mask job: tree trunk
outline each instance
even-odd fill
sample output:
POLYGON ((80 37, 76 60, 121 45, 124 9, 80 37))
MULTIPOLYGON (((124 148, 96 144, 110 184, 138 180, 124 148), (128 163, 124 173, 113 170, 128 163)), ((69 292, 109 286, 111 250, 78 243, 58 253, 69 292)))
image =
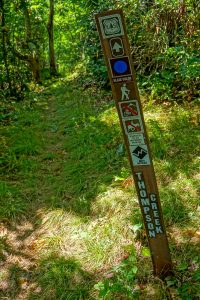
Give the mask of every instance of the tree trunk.
POLYGON ((32 37, 32 31, 30 17, 29 12, 27 6, 27 1, 25 0, 21 0, 21 4, 24 15, 25 21, 25 38, 27 44, 31 39, 32 37))
POLYGON ((9 88, 10 96, 12 93, 12 84, 11 84, 9 68, 7 57, 6 40, 6 30, 5 17, 4 4, 4 0, 0 0, 1 19, 2 20, 1 24, 2 32, 2 51, 3 57, 6 73, 7 81, 9 88))
POLYGON ((35 82, 40 84, 41 82, 41 77, 40 66, 39 59, 37 57, 29 56, 28 58, 28 62, 32 71, 32 74, 35 82))
POLYGON ((31 69, 34 81, 37 83, 41 83, 41 78, 40 61, 39 56, 37 52, 37 48, 34 42, 33 41, 32 30, 30 17, 29 12, 27 6, 27 0, 21 0, 21 6, 24 14, 25 22, 25 40, 27 49, 30 54, 26 55, 22 55, 17 51, 15 50, 14 52, 17 57, 22 60, 27 61, 31 69), (31 45, 30 47, 30 44, 34 46, 34 52, 31 45))
POLYGON ((47 28, 49 39, 49 55, 50 71, 50 75, 54 76, 57 75, 57 70, 55 58, 54 43, 54 31, 53 29, 54 25, 53 21, 54 15, 54 0, 50 0, 49 18, 47 26, 47 28))
POLYGON ((57 75, 57 69, 55 59, 54 42, 54 31, 53 29, 54 25, 53 21, 54 17, 54 0, 50 0, 49 18, 47 26, 47 28, 49 39, 49 54, 50 70, 50 74, 54 76, 57 75))
POLYGON ((32 75, 35 82, 40 84, 42 82, 41 79, 41 71, 39 58, 31 53, 32 54, 27 55, 26 53, 25 55, 20 53, 19 51, 13 48, 13 52, 15 56, 21 60, 22 60, 28 63, 32 72, 32 75))

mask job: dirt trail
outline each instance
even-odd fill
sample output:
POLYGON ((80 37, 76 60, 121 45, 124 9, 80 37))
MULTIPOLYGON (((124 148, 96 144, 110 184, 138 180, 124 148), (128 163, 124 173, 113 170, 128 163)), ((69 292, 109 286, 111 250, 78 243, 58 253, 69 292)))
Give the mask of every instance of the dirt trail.
POLYGON ((23 184, 22 187, 21 194, 26 197, 30 208, 25 215, 21 215, 19 218, 11 220, 7 219, 3 220, 0 224, 0 295, 0 299, 27 299, 31 293, 37 294, 41 291, 38 285, 34 280, 34 275, 37 270, 38 264, 38 257, 35 245, 38 238, 42 233, 42 229, 40 225, 41 221, 42 208, 44 204, 44 195, 48 195, 51 187, 45 178, 53 173, 55 176, 59 174, 61 167, 62 161, 66 155, 65 151, 61 150, 62 140, 63 137, 53 129, 53 124, 50 129, 51 124, 57 117, 55 105, 55 97, 46 95, 44 98, 47 103, 48 107, 41 110, 41 116, 43 121, 42 128, 46 128, 46 130, 39 128, 43 133, 44 148, 42 152, 39 152, 35 158, 38 162, 39 167, 36 171, 34 185, 33 187, 23 191, 23 184), (49 153, 55 154, 55 159, 45 159, 44 157, 49 153))

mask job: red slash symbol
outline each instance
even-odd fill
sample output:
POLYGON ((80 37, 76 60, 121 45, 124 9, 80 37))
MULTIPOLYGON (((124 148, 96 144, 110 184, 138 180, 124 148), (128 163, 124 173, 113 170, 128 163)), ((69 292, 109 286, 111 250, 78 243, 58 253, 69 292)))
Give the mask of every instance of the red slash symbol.
POLYGON ((123 103, 121 104, 122 112, 124 117, 132 116, 136 116, 138 115, 137 106, 132 103, 130 104, 123 103))
POLYGON ((140 123, 141 122, 137 119, 132 119, 134 120, 125 120, 125 125, 127 133, 128 134, 134 132, 141 132, 142 130, 140 123))

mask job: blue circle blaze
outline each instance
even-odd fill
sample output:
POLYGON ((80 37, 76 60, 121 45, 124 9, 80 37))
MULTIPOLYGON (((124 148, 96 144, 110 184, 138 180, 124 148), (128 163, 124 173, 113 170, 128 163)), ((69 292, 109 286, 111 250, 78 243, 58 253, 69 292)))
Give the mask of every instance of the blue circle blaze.
POLYGON ((114 71, 119 74, 122 74, 126 72, 128 68, 128 67, 127 63, 121 60, 120 60, 114 63, 114 71))

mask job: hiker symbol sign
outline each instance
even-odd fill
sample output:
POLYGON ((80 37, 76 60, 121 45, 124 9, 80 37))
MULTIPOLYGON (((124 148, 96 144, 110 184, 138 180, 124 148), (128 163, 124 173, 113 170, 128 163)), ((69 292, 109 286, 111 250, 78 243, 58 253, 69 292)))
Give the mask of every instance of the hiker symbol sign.
POLYGON ((126 83, 124 83, 121 87, 121 94, 122 94, 121 98, 122 102, 124 100, 129 100, 130 91, 127 87, 126 83))

